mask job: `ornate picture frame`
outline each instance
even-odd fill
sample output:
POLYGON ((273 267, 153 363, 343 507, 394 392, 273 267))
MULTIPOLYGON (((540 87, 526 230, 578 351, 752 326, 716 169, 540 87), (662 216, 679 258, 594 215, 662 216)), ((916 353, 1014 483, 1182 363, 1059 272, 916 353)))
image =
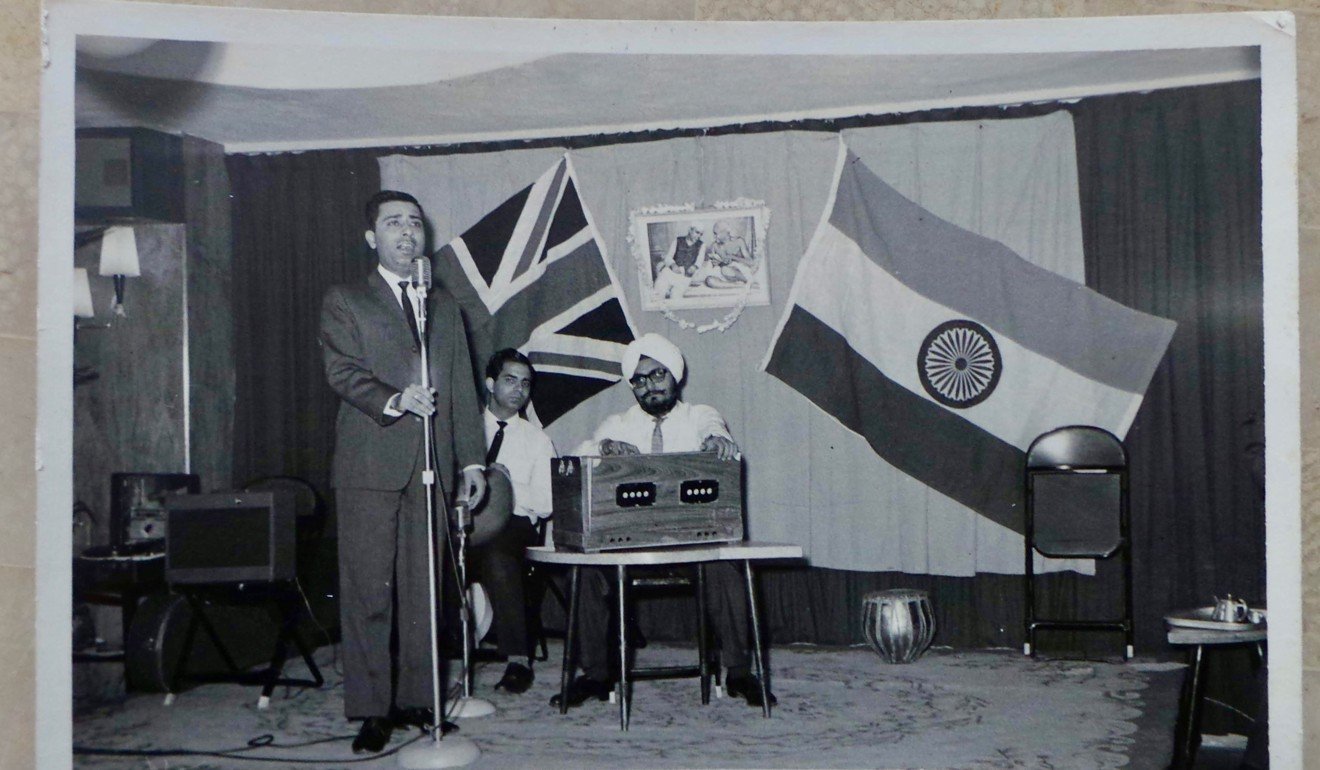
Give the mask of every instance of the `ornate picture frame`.
POLYGON ((638 271, 638 283, 642 309, 648 311, 723 308, 741 308, 748 305, 770 305, 766 239, 770 214, 763 201, 741 199, 699 209, 693 204, 641 208, 631 212, 628 238, 638 271))

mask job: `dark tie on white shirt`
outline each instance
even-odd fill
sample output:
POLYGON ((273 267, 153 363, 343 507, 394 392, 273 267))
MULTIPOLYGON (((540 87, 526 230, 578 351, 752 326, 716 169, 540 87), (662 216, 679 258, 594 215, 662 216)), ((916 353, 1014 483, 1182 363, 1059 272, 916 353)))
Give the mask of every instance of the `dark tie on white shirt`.
POLYGON ((507 422, 497 420, 498 429, 494 435, 486 456, 486 465, 489 466, 497 461, 504 439, 507 422))
POLYGON ((407 323, 415 341, 420 347, 421 339, 415 316, 415 309, 407 290, 409 285, 409 281, 402 281, 398 284, 401 290, 400 298, 402 307, 406 317, 407 323))

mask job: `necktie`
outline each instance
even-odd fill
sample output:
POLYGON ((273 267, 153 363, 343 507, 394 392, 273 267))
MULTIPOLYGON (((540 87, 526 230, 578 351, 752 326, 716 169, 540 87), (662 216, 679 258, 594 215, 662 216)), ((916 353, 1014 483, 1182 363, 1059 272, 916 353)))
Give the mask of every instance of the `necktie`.
POLYGON ((507 422, 497 420, 498 428, 492 440, 486 456, 486 465, 488 466, 496 462, 504 439, 507 422))
POLYGON ((663 452, 663 436, 661 428, 663 417, 654 417, 655 424, 652 435, 651 442, 651 453, 655 454, 663 452))
POLYGON ((407 290, 409 285, 409 281, 402 281, 398 284, 401 290, 400 298, 403 311, 406 317, 407 323, 415 341, 419 346, 421 342, 420 335, 414 313, 415 313, 414 306, 407 290))

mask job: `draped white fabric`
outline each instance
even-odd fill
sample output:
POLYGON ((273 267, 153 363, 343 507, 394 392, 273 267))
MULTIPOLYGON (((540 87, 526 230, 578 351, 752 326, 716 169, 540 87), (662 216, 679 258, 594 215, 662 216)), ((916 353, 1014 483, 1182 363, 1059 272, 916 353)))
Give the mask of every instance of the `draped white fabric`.
MULTIPOLYGON (((600 235, 638 333, 653 331, 666 335, 684 350, 689 366, 685 399, 719 408, 747 456, 748 528, 753 539, 801 543, 815 567, 965 576, 980 572, 1021 573, 1022 537, 974 513, 882 462, 861 437, 847 431, 791 388, 758 369, 784 308, 799 261, 828 203, 839 135, 813 132, 774 133, 686 138, 605 146, 570 152, 582 199, 600 235), (658 313, 640 312, 637 268, 627 241, 630 212, 641 207, 689 203, 700 207, 740 198, 763 200, 771 211, 767 241, 772 305, 748 308, 725 333, 684 331, 658 313)), ((844 131, 843 140, 870 168, 906 196, 950 222, 1003 242, 1024 258, 1074 280, 1083 281, 1083 256, 1072 119, 1065 111, 1030 119, 915 124, 844 131)), ((391 156, 381 160, 383 187, 411 191, 422 203, 432 227, 432 246, 447 242, 555 163, 564 151, 551 148, 442 156, 391 156)), ((547 429, 558 446, 576 446, 606 416, 632 404, 631 392, 619 385, 584 403, 547 429)), ((727 310, 678 311, 678 316, 700 323, 723 317, 727 310)), ((1090 561, 1040 564, 1041 569, 1093 569, 1090 561)))

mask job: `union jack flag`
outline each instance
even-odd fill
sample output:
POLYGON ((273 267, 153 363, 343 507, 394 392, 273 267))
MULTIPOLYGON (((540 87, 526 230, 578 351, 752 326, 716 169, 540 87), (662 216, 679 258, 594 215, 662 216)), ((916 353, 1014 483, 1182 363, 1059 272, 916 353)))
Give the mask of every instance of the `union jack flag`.
POLYGON ((571 163, 566 156, 533 183, 507 199, 470 228, 437 251, 432 260, 434 273, 463 308, 468 322, 475 364, 481 377, 486 360, 497 350, 510 346, 526 353, 536 367, 535 414, 545 426, 587 399, 621 379, 621 360, 626 345, 634 339, 633 327, 620 298, 619 286, 605 259, 601 241, 579 197, 571 163))

